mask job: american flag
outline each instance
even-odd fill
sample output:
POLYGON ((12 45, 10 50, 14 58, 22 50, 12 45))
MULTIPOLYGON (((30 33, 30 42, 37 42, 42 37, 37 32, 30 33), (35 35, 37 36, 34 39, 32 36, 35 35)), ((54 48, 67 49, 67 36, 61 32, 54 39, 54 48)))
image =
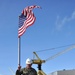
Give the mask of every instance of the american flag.
POLYGON ((35 8, 40 8, 40 6, 32 5, 34 6, 29 6, 25 8, 22 12, 22 13, 19 17, 19 26, 18 33, 18 37, 22 36, 26 30, 29 26, 33 25, 34 21, 35 23, 36 17, 35 18, 34 14, 32 10, 35 8))

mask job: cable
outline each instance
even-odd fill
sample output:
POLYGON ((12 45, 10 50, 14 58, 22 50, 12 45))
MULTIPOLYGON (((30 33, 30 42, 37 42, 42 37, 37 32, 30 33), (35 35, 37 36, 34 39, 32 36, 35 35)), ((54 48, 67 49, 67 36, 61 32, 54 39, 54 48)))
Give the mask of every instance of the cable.
POLYGON ((74 45, 70 47, 60 52, 59 52, 56 54, 50 57, 45 60, 46 61, 50 60, 58 56, 71 50, 74 48, 75 48, 75 45, 74 45))
POLYGON ((75 45, 75 44, 68 44, 70 45, 66 45, 53 48, 41 50, 35 51, 36 52, 41 52, 50 50, 54 50, 60 48, 67 47, 68 46, 75 45))

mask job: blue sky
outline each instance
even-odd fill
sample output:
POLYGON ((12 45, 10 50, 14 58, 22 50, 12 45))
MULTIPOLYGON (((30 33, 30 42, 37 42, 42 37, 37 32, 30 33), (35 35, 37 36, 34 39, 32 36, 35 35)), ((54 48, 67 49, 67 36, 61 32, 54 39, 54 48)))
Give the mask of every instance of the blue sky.
MULTIPOLYGON (((75 0, 41 0, 42 1, 38 0, 0 0, 0 75, 11 75, 11 71, 10 73, 9 67, 11 67, 14 71, 15 72, 18 66, 18 17, 21 13, 23 9, 27 6, 34 5, 38 5, 42 7, 42 9, 35 9, 33 10, 36 17, 36 21, 35 21, 34 25, 33 25, 27 29, 25 33, 21 38, 21 66, 24 67, 25 67, 25 61, 28 57, 33 58, 33 51, 43 50, 48 49, 54 48, 71 44, 74 44, 75 42, 75 0)), ((75 53, 74 55, 75 51, 73 48, 72 50, 68 52, 63 54, 63 55, 56 57, 56 58, 46 62, 46 63, 42 65, 42 67, 43 71, 47 74, 54 71, 66 69, 75 69, 75 53)), ((59 52, 60 51, 66 49, 64 48, 60 48, 62 49, 58 49, 50 51, 51 50, 37 53, 41 59, 46 59, 52 55, 53 55, 59 52)), ((33 66, 37 71, 37 65, 33 65, 33 66)))

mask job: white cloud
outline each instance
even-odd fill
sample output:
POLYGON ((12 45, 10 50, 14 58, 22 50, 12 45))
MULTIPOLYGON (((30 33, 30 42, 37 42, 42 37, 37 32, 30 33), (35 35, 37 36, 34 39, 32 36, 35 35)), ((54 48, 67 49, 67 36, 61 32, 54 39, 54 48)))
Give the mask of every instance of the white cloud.
POLYGON ((64 28, 65 23, 70 22, 70 21, 75 19, 75 10, 71 15, 70 17, 66 16, 68 17, 65 17, 61 20, 59 16, 57 16, 57 19, 55 25, 55 30, 59 30, 58 31, 62 30, 63 26, 64 28))
POLYGON ((72 14, 72 19, 75 19, 75 10, 72 14))
POLYGON ((60 31, 64 25, 67 21, 67 20, 66 16, 62 21, 59 16, 57 16, 56 25, 55 23, 56 27, 56 30, 60 31))

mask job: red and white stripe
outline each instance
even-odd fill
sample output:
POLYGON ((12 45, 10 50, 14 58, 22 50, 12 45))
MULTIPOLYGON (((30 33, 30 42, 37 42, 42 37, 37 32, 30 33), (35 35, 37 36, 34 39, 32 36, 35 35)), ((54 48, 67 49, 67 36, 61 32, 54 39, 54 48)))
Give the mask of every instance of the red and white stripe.
POLYGON ((23 13, 26 17, 26 21, 25 19, 23 26, 18 29, 18 37, 22 36, 28 27, 30 26, 35 22, 36 18, 34 15, 33 11, 31 11, 35 8, 41 8, 39 6, 33 5, 35 6, 30 6, 25 8, 22 12, 22 15, 23 13))

